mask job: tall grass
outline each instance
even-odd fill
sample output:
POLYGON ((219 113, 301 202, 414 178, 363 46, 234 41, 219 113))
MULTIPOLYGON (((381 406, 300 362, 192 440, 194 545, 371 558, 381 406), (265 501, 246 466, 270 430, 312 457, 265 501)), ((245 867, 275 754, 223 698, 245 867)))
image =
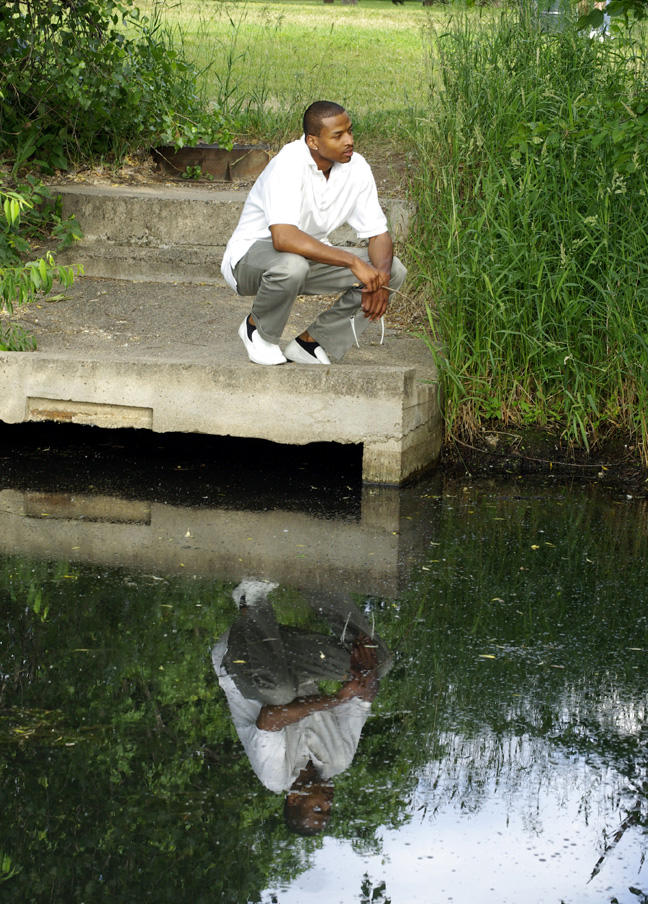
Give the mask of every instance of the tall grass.
POLYGON ((643 461, 648 465, 648 182, 645 171, 648 148, 648 78, 645 46, 627 37, 599 43, 575 32, 547 35, 508 12, 497 21, 475 29, 474 20, 459 19, 444 33, 429 36, 437 45, 430 110, 415 134, 421 165, 414 188, 419 211, 412 246, 421 284, 429 298, 430 344, 443 374, 448 434, 459 438, 473 435, 487 417, 509 422, 558 425, 570 441, 591 447, 616 427, 635 437, 643 461))

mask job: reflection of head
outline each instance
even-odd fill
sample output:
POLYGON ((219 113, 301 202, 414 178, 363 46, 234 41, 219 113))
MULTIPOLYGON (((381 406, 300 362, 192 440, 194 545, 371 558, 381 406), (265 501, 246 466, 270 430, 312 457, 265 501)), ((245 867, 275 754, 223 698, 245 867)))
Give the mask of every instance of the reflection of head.
POLYGON ((294 787, 287 793, 284 804, 284 818, 286 826, 291 832, 304 836, 313 836, 322 832, 326 827, 330 818, 334 791, 332 783, 321 781, 310 783, 295 791, 294 787))
POLYGON ((269 581, 249 579, 243 579, 232 592, 233 599, 238 607, 247 606, 251 606, 265 602, 270 592, 278 587, 278 584, 269 581))

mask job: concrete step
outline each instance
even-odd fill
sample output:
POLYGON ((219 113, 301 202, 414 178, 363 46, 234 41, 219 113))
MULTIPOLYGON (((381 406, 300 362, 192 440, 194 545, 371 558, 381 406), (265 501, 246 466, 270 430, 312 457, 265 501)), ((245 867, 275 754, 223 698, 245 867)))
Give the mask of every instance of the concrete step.
MULTIPOLYGON (((248 192, 235 189, 173 185, 132 187, 115 186, 53 185, 52 191, 61 196, 63 217, 75 215, 84 233, 84 240, 57 256, 61 264, 82 264, 86 275, 119 279, 201 283, 224 285, 220 272, 220 264, 225 246, 237 224, 248 192)), ((389 199, 382 202, 395 240, 406 238, 409 222, 409 206, 407 201, 389 199)), ((330 237, 335 245, 358 245, 354 231, 345 225, 330 237)))

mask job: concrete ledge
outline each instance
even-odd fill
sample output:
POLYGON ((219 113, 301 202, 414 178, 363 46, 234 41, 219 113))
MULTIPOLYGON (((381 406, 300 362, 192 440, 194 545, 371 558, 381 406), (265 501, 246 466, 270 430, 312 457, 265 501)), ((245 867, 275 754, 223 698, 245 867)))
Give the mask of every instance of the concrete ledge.
POLYGON ((299 446, 313 441, 364 444, 363 477, 366 482, 398 485, 435 464, 441 448, 441 420, 437 384, 419 379, 415 368, 385 366, 351 367, 291 366, 254 369, 254 389, 251 393, 249 365, 210 365, 140 358, 128 360, 101 358, 87 360, 73 355, 0 353, 0 385, 12 388, 0 396, 0 420, 12 424, 44 419, 115 427, 128 426, 149 428, 156 432, 179 432, 257 438, 299 446))
MULTIPOLYGON (((176 186, 154 186, 132 187, 67 185, 51 187, 54 193, 61 195, 63 217, 75 215, 84 233, 84 240, 56 256, 60 264, 82 264, 86 275, 119 279, 198 282, 221 285, 220 264, 225 246, 236 226, 247 195, 246 191, 176 186)), ((410 208, 407 202, 394 199, 382 201, 393 237, 397 240, 405 238, 409 227, 410 208)), ((340 245, 357 245, 358 241, 352 229, 345 225, 331 235, 332 243, 340 245)))
POLYGON ((224 246, 150 246, 126 245, 100 240, 85 239, 70 248, 56 253, 56 262, 67 266, 82 265, 86 276, 142 282, 175 283, 179 282, 217 286, 221 288, 226 286, 220 270, 224 246))

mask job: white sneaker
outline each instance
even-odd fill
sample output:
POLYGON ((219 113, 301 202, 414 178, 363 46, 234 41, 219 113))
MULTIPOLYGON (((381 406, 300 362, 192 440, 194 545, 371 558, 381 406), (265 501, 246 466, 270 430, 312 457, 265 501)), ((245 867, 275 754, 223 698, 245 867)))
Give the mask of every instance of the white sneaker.
POLYGON ((293 339, 288 345, 285 350, 285 354, 288 360, 298 363, 307 364, 319 364, 330 365, 331 362, 321 345, 317 344, 312 353, 299 344, 298 339, 293 339))
POLYGON ((287 359, 282 352, 279 345, 270 343, 263 339, 255 327, 252 328, 251 336, 248 335, 248 317, 246 317, 238 330, 238 334, 244 345, 251 361, 257 364, 264 365, 277 365, 286 363, 287 359))
POLYGON ((241 608, 259 605, 265 602, 270 592, 278 587, 278 583, 271 582, 263 580, 243 579, 232 592, 233 599, 238 607, 241 608))

